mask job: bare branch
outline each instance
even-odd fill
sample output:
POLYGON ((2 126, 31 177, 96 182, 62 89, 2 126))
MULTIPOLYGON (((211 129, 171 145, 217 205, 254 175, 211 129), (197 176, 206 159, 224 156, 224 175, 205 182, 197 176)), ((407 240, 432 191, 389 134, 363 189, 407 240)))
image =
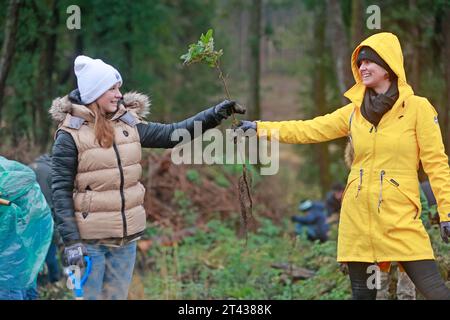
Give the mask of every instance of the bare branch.
POLYGON ((0 59, 0 121, 1 119, 1 109, 3 104, 3 100, 6 81, 11 66, 11 62, 15 51, 15 44, 16 36, 18 25, 20 5, 21 5, 21 0, 10 0, 8 7, 5 26, 4 31, 4 39, 1 52, 0 59))

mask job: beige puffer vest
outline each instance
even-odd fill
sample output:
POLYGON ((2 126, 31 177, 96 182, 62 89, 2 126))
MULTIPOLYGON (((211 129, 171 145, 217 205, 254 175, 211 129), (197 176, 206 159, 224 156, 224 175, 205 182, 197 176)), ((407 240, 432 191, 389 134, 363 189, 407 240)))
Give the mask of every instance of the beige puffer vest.
POLYGON ((146 224, 146 214, 143 206, 145 189, 139 181, 141 177, 142 169, 140 164, 141 158, 141 148, 140 139, 136 125, 141 122, 140 117, 148 113, 149 103, 147 96, 135 93, 126 93, 124 97, 124 103, 127 107, 121 105, 119 110, 111 120, 115 135, 113 147, 106 149, 101 147, 95 138, 94 127, 94 113, 85 106, 72 103, 67 97, 55 99, 52 106, 52 116, 61 122, 58 130, 63 130, 71 134, 78 150, 78 164, 73 198, 75 211, 75 216, 81 238, 85 240, 101 240, 100 243, 122 245, 139 237, 144 231, 146 224))

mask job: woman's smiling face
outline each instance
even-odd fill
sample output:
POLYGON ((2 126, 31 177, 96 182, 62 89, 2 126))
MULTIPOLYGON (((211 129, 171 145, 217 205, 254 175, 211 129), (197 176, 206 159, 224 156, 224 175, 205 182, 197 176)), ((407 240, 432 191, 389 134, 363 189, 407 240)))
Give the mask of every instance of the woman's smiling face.
POLYGON ((111 113, 116 112, 117 108, 117 104, 120 99, 122 98, 122 95, 120 91, 120 83, 118 82, 99 97, 96 101, 102 111, 106 113, 111 113))
POLYGON ((387 71, 382 67, 375 63, 369 60, 363 59, 359 67, 359 70, 362 81, 365 86, 370 88, 374 88, 379 86, 386 81, 389 81, 389 75, 387 71))

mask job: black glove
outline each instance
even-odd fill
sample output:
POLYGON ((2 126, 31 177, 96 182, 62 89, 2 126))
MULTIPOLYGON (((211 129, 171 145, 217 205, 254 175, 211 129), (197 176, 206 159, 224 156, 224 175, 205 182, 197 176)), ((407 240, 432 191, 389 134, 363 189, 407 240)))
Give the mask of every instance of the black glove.
POLYGON ((243 120, 241 121, 240 121, 239 125, 235 128, 236 130, 239 129, 243 130, 245 133, 248 130, 252 129, 256 131, 257 129, 257 127, 256 122, 252 121, 243 120))
POLYGON ((296 216, 294 215, 295 216, 291 216, 290 218, 292 222, 296 222, 296 216))
POLYGON ((224 100, 219 104, 214 107, 215 113, 221 117, 221 119, 225 119, 229 117, 232 113, 245 114, 246 110, 245 107, 242 106, 238 104, 234 101, 224 100))
POLYGON ((85 267, 84 258, 84 256, 88 256, 87 250, 85 246, 81 243, 77 243, 72 245, 65 248, 64 251, 64 262, 65 266, 77 265, 81 268, 85 267))
POLYGON ((449 243, 450 231, 450 221, 446 221, 448 222, 441 222, 440 225, 441 236, 442 240, 446 243, 449 243))

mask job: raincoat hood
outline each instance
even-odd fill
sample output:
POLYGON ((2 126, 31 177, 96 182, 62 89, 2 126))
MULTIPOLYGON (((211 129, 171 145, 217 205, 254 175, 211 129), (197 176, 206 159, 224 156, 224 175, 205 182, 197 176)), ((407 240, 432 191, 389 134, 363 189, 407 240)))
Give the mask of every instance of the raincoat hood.
POLYGON ((366 88, 362 81, 357 63, 357 60, 361 47, 367 46, 373 49, 389 66, 398 78, 399 97, 398 101, 402 101, 409 96, 414 94, 413 90, 407 82, 404 66, 403 54, 399 40, 393 33, 383 32, 371 36, 360 43, 352 53, 351 64, 352 71, 356 84, 343 95, 346 97, 358 106, 361 106, 366 88))

